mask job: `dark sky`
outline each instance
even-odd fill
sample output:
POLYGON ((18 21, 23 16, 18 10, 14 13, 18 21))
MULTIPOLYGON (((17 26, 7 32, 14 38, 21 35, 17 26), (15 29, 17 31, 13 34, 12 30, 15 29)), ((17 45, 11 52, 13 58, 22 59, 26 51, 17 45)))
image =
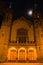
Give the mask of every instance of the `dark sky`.
MULTIPOLYGON (((37 8, 39 8, 41 12, 43 13, 43 0, 0 0, 0 5, 2 1, 2 4, 4 7, 3 8, 8 8, 10 4, 10 1, 13 4, 11 5, 14 12, 15 13, 15 16, 22 15, 26 9, 32 8, 33 9, 35 8, 35 4, 37 4, 37 8), (5 2, 5 3, 4 2, 5 2), (4 3, 4 4, 3 3, 4 3)), ((3 10, 4 11, 4 9, 3 10)), ((1 6, 1 5, 0 6, 1 6)))
MULTIPOLYGON (((1 11, 3 11, 7 9, 3 9, 4 8, 9 8, 10 3, 12 3, 11 5, 11 9, 12 8, 14 13, 13 17, 16 18, 21 17, 19 16, 25 15, 27 10, 31 9, 35 9, 36 7, 37 5, 37 7, 43 15, 43 0, 0 0, 0 4, 2 2, 2 4, 4 7, 1 8, 4 10, 1 11), (4 3, 4 4, 3 5, 3 3, 4 3)), ((0 18, 2 18, 1 16, 0 18)), ((0 6, 1 6, 1 5, 0 5, 0 6)))
POLYGON ((25 15, 27 13, 24 11, 31 9, 33 9, 38 8, 43 15, 43 0, 12 0, 12 7, 14 11, 14 16, 17 17, 22 16, 20 15, 25 15))

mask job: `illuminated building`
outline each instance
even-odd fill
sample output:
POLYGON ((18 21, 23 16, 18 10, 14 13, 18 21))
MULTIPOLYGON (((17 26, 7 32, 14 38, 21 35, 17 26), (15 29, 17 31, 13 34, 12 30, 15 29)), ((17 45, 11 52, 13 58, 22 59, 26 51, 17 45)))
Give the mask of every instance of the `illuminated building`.
POLYGON ((27 18, 21 17, 17 19, 12 21, 12 16, 13 18, 12 14, 12 10, 10 9, 8 9, 6 13, 5 11, 5 15, 3 20, 2 23, 0 30, 0 62, 4 62, 5 60, 5 62, 9 61, 22 62, 27 62, 31 61, 32 63, 32 61, 37 62, 35 61, 39 62, 43 62, 43 20, 39 12, 38 10, 38 12, 36 11, 33 12, 33 20, 32 21, 30 20, 25 19, 27 18))

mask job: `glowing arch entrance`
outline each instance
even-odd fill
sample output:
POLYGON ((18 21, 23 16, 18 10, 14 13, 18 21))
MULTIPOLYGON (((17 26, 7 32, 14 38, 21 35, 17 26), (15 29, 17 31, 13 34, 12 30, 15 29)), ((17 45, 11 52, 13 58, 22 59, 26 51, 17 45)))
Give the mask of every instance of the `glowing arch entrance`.
POLYGON ((8 60, 13 60, 11 61, 16 60, 17 56, 17 52, 16 48, 12 47, 8 50, 8 60))
POLYGON ((26 60, 26 52, 25 48, 20 48, 18 51, 18 60, 26 60))
POLYGON ((37 60, 37 53, 35 48, 29 48, 28 51, 28 60, 32 61, 33 60, 37 60))

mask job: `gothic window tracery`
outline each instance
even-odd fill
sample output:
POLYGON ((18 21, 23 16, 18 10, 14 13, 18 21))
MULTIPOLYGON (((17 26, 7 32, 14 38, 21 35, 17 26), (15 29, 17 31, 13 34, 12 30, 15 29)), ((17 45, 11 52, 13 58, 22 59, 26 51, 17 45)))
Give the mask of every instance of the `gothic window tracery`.
POLYGON ((26 43, 28 34, 27 30, 23 28, 19 29, 17 31, 17 39, 19 43, 26 43))

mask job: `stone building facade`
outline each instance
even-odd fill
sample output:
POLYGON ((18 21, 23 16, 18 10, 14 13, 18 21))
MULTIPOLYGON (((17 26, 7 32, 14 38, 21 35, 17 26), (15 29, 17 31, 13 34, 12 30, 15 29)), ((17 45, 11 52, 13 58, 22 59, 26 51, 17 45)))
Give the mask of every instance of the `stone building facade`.
POLYGON ((28 20, 25 18, 23 16, 13 21, 12 20, 12 16, 13 18, 12 14, 12 10, 8 9, 7 12, 6 12, 3 20, 2 23, 0 30, 0 62, 4 62, 5 60, 5 62, 9 61, 13 62, 11 61, 16 62, 30 62, 28 61, 35 62, 43 62, 43 20, 39 12, 35 11, 33 13, 33 17, 32 21, 30 20, 28 20))

